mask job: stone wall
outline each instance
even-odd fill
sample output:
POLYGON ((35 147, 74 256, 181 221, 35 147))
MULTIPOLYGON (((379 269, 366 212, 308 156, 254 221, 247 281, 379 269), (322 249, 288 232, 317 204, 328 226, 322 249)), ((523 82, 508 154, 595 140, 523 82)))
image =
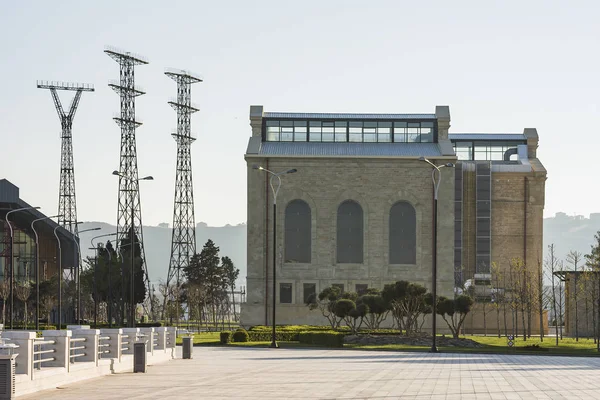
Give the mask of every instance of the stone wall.
MULTIPOLYGON (((266 172, 251 169, 252 164, 259 164, 273 171, 296 168, 299 172, 283 176, 281 189, 278 195, 277 226, 277 282, 293 284, 292 304, 280 305, 277 318, 278 323, 308 323, 318 317, 318 312, 310 313, 303 303, 303 283, 315 283, 317 292, 332 284, 344 284, 345 289, 354 291, 356 283, 382 289, 384 284, 404 279, 431 288, 432 238, 432 194, 431 167, 417 160, 395 159, 336 159, 272 158, 268 160, 248 157, 248 257, 247 300, 242 309, 242 325, 269 324, 272 280, 272 195, 266 172), (284 217, 285 206, 294 199, 302 199, 310 205, 312 217, 312 255, 310 264, 283 263, 284 217), (389 265, 389 214, 391 206, 399 200, 407 201, 415 207, 417 219, 417 261, 415 265, 389 265), (341 202, 348 199, 355 200, 362 206, 364 215, 364 262, 360 264, 336 264, 336 236, 337 208, 341 202)), ((438 295, 452 296, 453 291, 453 226, 454 222, 453 199, 453 170, 443 170, 439 196, 438 262, 438 295)))

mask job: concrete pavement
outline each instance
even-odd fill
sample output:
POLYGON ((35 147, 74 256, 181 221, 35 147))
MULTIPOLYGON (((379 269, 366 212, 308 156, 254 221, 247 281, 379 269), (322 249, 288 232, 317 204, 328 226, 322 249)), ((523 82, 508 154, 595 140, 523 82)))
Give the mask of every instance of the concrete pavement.
POLYGON ((212 347, 195 347, 193 360, 178 359, 154 366, 150 366, 146 374, 116 374, 22 397, 20 399, 84 399, 89 400, 104 399, 375 399, 504 399, 600 399, 600 358, 589 358, 538 356, 375 352, 347 350, 228 348, 212 347))

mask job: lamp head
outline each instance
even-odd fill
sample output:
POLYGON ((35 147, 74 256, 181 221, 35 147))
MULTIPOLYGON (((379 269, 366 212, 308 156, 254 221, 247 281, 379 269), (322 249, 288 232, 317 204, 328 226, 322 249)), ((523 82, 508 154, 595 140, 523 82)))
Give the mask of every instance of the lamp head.
POLYGON ((447 167, 452 168, 456 167, 455 166, 455 164, 453 163, 448 163, 444 165, 447 167))
POLYGON ((428 161, 427 158, 426 158, 422 156, 417 160, 426 162, 428 161))
POLYGON ((285 172, 288 174, 295 173, 297 172, 297 169, 293 168, 295 169, 291 169, 285 172))
POLYGON ((118 170, 114 170, 112 173, 112 175, 121 176, 121 174, 118 170))
POLYGON ((147 176, 140 179, 141 180, 154 180, 153 176, 147 176))
POLYGON ((262 170, 262 167, 258 165, 257 166, 256 164, 252 166, 252 169, 258 170, 262 170))

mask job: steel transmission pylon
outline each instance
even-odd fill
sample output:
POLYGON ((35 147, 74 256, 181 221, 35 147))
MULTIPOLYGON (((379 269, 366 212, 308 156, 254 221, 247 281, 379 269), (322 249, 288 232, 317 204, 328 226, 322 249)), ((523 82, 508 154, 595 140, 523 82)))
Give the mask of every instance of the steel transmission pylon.
POLYGON ((181 284, 183 269, 189 265, 189 261, 196 252, 196 244, 193 189, 192 168, 191 145, 195 140, 191 134, 191 114, 200 110, 191 104, 191 84, 203 81, 200 77, 185 71, 175 70, 168 70, 164 73, 177 83, 177 99, 169 103, 177 113, 177 132, 172 135, 177 144, 176 182, 175 186, 172 239, 170 261, 167 279, 167 296, 164 301, 173 296, 172 285, 179 289, 181 284))
MULTIPOLYGON (((53 99, 61 124, 61 158, 59 192, 58 213, 58 224, 76 236, 78 235, 75 182, 74 169, 72 135, 72 123, 83 91, 90 92, 94 92, 94 87, 90 84, 86 84, 48 81, 37 81, 37 87, 43 89, 49 89, 53 99), (58 94, 57 90, 76 91, 71 103, 68 112, 65 112, 58 94)), ((69 270, 68 280, 72 280, 75 264, 69 270)))
POLYGON ((119 184, 117 218, 117 246, 121 247, 122 240, 130 241, 131 229, 136 238, 136 245, 139 245, 147 294, 144 307, 154 319, 154 313, 151 288, 146 261, 143 240, 143 234, 138 172, 135 129, 143 123, 136 121, 135 110, 135 98, 146 93, 135 87, 135 66, 149 63, 140 56, 107 47, 104 52, 119 64, 120 70, 120 80, 109 83, 110 88, 120 95, 120 115, 113 118, 121 129, 121 137, 119 175, 119 184))

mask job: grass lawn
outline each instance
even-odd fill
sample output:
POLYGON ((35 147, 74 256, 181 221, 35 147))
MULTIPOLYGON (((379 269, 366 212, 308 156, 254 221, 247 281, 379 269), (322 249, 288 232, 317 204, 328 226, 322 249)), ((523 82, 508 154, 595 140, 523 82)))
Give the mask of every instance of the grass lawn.
MULTIPOLYGON (((439 347, 439 351, 450 353, 484 353, 517 354, 554 355, 589 356, 600 356, 592 339, 580 339, 578 342, 571 338, 565 338, 559 341, 559 346, 556 346, 555 337, 546 337, 543 342, 537 337, 532 337, 524 341, 522 337, 515 340, 512 348, 508 346, 506 337, 499 338, 496 336, 462 336, 465 338, 473 340, 485 346, 478 348, 454 347, 439 347), (538 346, 542 349, 532 348, 528 348, 525 346, 538 346)), ((411 351, 429 351, 429 346, 389 345, 344 345, 345 348, 368 350, 411 351)))
MULTIPOLYGON (((516 339, 512 348, 508 347, 506 338, 494 336, 464 336, 464 338, 471 339, 485 346, 478 348, 444 347, 439 347, 440 351, 450 353, 494 353, 517 354, 552 355, 591 356, 600 356, 592 339, 581 339, 577 341, 571 338, 565 338, 559 341, 559 346, 555 346, 555 337, 546 337, 542 343, 538 337, 528 338, 525 342, 521 337, 516 339), (538 345, 541 349, 527 349, 526 346, 538 345)), ((429 351, 429 346, 390 345, 351 345, 345 344, 344 349, 391 351, 415 351, 420 352, 429 351)), ((203 332, 194 334, 193 342, 195 346, 221 346, 219 332, 203 332)), ((259 342, 233 343, 224 346, 233 347, 250 347, 265 348, 270 346, 270 341, 263 341, 259 342)), ((294 342, 278 342, 281 348, 298 348, 319 347, 294 342)), ((176 343, 182 345, 182 337, 178 337, 176 343)))

